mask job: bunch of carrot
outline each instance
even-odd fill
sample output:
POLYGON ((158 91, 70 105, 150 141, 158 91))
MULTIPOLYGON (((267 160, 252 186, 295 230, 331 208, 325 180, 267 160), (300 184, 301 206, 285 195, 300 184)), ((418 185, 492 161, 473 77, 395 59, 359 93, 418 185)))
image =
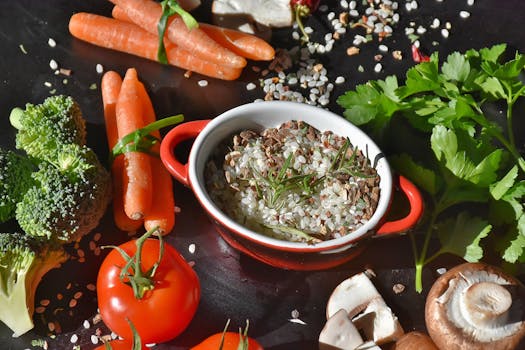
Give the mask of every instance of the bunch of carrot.
MULTIPOLYGON (((115 222, 118 228, 125 231, 135 231, 143 225, 146 231, 158 226, 160 234, 170 233, 175 223, 175 206, 171 176, 165 168, 159 158, 144 152, 130 151, 114 158, 111 166, 113 185, 113 211, 115 222)), ((110 150, 125 136, 154 122, 156 118, 151 101, 144 86, 138 79, 137 71, 133 68, 128 68, 123 80, 115 71, 108 71, 103 75, 101 87, 107 138, 110 150)), ((151 136, 157 138, 159 142, 154 143, 152 153, 158 152, 160 146, 160 133, 156 130, 151 136)))
MULTIPOLYGON (((253 35, 234 30, 203 23, 199 24, 198 28, 188 29, 179 15, 174 15, 169 18, 165 32, 164 43, 168 63, 183 69, 215 78, 227 80, 234 80, 239 77, 247 63, 246 59, 257 60, 271 60, 275 54, 273 47, 265 41, 253 35)), ((111 18, 89 13, 77 13, 70 18, 69 27, 70 33, 77 38, 95 45, 128 53, 152 60, 158 61, 157 56, 159 43, 157 26, 162 14, 162 6, 153 0, 110 0, 115 6, 111 18)))

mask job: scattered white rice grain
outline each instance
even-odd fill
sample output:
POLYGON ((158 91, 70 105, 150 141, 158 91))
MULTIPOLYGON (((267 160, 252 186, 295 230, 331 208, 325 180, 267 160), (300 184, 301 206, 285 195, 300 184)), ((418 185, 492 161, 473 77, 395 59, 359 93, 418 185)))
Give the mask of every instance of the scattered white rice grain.
POLYGON ((411 2, 411 6, 413 10, 414 10, 418 8, 418 4, 416 0, 414 0, 411 2))
POLYGON ((49 38, 48 41, 48 45, 51 47, 56 47, 56 42, 53 38, 49 38))
POLYGON ((202 87, 206 87, 208 85, 208 81, 206 80, 199 80, 198 83, 199 86, 202 87))
POLYGON ((257 86, 253 83, 251 82, 246 85, 246 89, 249 91, 254 90, 256 87, 257 86))
POLYGON ((448 22, 448 20, 445 24, 445 28, 449 30, 453 27, 452 26, 451 22, 448 22))
POLYGON ((358 3, 354 0, 353 0, 351 1, 350 1, 349 5, 349 9, 354 10, 356 8, 357 4, 358 3))
POLYGON ((381 63, 377 63, 374 67, 374 72, 378 73, 382 71, 382 65, 381 63))
POLYGON ((460 14, 459 12, 460 17, 465 19, 469 17, 470 17, 470 13, 467 11, 460 11, 460 14))
POLYGON ((307 26, 307 27, 304 28, 305 33, 310 34, 312 34, 314 31, 312 27, 307 26))
POLYGON ((70 339, 70 342, 74 344, 75 343, 78 341, 78 336, 77 334, 73 334, 70 339))
POLYGON ((99 340, 98 336, 96 335, 91 335, 90 339, 93 345, 94 343, 94 345, 98 344, 99 340))
POLYGON ((83 325, 84 329, 89 329, 91 325, 90 326, 90 322, 88 320, 84 320, 83 325))
POLYGON ((298 40, 300 39, 300 35, 297 31, 293 31, 292 33, 292 37, 294 40, 298 40))
POLYGON ((359 17, 360 15, 358 11, 354 9, 354 10, 349 11, 349 15, 353 17, 359 17))
POLYGON ((435 271, 440 275, 444 274, 447 270, 446 268, 439 268, 435 271))
POLYGON ((380 44, 382 45, 378 45, 380 46, 378 47, 381 52, 388 52, 388 46, 387 46, 383 44, 380 44))
POLYGON ((467 0, 467 5, 469 6, 473 6, 475 1, 473 0, 467 0))
POLYGON ((98 74, 102 74, 104 70, 103 66, 101 64, 97 64, 96 67, 96 71, 98 74))
POLYGON ((188 247, 188 249, 189 253, 194 254, 196 250, 196 245, 193 243, 191 243, 188 247))
POLYGON ((349 5, 347 0, 341 0, 340 2, 340 6, 345 9, 346 9, 350 6, 349 5))
POLYGON ((46 81, 45 83, 44 81, 44 86, 48 87, 52 87, 52 84, 51 83, 46 81))
POLYGON ((58 63, 53 59, 51 59, 49 63, 50 68, 53 70, 59 69, 58 68, 58 63))
POLYGON ((335 79, 335 83, 337 84, 341 84, 345 82, 345 78, 343 76, 339 76, 335 79))
POLYGON ((448 38, 449 36, 449 30, 445 28, 444 27, 441 31, 441 35, 445 38, 448 38))
POLYGON ((438 18, 434 18, 432 24, 429 26, 433 29, 435 29, 439 28, 440 24, 440 20, 438 18))
POLYGON ((424 26, 419 26, 416 31, 418 35, 419 33, 420 35, 425 33, 426 32, 426 28, 422 27, 424 26))
POLYGON ((19 47, 23 54, 27 54, 28 53, 23 44, 20 44, 19 47))

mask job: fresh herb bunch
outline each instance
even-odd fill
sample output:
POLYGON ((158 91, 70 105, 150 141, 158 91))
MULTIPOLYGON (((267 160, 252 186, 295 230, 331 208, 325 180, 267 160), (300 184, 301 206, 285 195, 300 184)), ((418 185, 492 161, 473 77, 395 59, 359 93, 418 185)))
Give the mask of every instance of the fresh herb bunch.
POLYGON ((506 60, 507 48, 505 43, 488 48, 451 53, 441 65, 437 53, 433 54, 428 62, 422 62, 407 70, 405 84, 399 84, 396 76, 389 76, 384 80, 371 81, 341 95, 336 102, 345 109, 344 116, 353 123, 367 129, 380 145, 390 138, 403 138, 406 148, 388 155, 393 168, 408 177, 429 194, 428 212, 424 226, 426 231, 421 248, 412 233, 416 270, 416 291, 422 291, 422 267, 443 253, 453 253, 471 262, 480 260, 484 254, 483 242, 491 240, 498 254, 505 262, 525 262, 525 162, 522 151, 516 143, 517 130, 513 127, 514 108, 525 92, 522 76, 525 65, 525 56, 519 53, 506 60), (435 235, 442 246, 430 256, 429 245, 435 235), (500 109, 503 113, 491 113, 500 109))

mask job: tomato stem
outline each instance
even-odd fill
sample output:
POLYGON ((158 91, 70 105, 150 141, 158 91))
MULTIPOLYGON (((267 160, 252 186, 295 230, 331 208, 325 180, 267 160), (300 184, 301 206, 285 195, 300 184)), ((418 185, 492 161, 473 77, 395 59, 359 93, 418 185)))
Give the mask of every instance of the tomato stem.
POLYGON ((142 265, 142 248, 147 239, 157 231, 159 227, 154 227, 139 238, 135 242, 137 248, 135 253, 133 256, 129 256, 125 251, 118 247, 112 246, 115 249, 121 254, 126 263, 122 268, 119 276, 121 281, 131 286, 134 292, 134 296, 138 299, 142 299, 147 291, 153 290, 155 286, 153 279, 164 253, 164 243, 162 239, 162 235, 158 235, 159 239, 159 255, 158 259, 149 270, 143 272, 142 265))

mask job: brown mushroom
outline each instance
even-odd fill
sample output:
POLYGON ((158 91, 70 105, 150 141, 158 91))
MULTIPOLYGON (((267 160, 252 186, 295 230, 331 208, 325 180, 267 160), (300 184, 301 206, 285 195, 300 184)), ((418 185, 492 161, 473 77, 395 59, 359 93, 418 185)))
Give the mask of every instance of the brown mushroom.
POLYGON ((466 263, 455 267, 438 278, 429 292, 426 303, 425 318, 428 331, 432 339, 438 348, 447 350, 462 349, 476 350, 515 349, 525 335, 525 295, 523 285, 515 278, 506 274, 496 267, 481 263, 466 263))
POLYGON ((398 339, 390 350, 439 350, 430 337, 426 334, 422 332, 416 331, 410 331, 412 332, 405 333, 402 337, 398 339))

